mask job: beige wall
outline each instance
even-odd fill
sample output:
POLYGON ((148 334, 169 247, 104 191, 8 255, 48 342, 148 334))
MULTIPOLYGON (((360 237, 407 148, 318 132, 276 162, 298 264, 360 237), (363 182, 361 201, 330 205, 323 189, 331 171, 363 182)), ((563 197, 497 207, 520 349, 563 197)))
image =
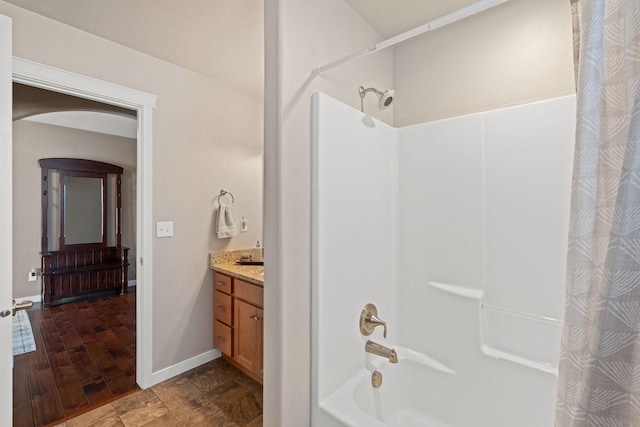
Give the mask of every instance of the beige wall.
MULTIPOLYGON (((267 16, 271 7, 279 8, 279 72, 266 85, 276 85, 278 78, 281 83, 276 97, 266 96, 267 116, 277 109, 279 100, 281 119, 279 125, 280 139, 276 142, 274 133, 266 135, 271 145, 265 145, 268 154, 278 156, 267 163, 265 197, 268 218, 272 218, 268 232, 275 237, 266 241, 267 266, 265 276, 265 305, 276 311, 279 317, 265 316, 265 342, 280 342, 265 353, 265 385, 278 384, 279 393, 265 392, 265 426, 301 426, 309 424, 310 416, 310 256, 310 97, 313 92, 322 91, 357 108, 361 106, 357 88, 361 85, 386 88, 392 85, 392 51, 384 52, 356 61, 310 79, 311 69, 332 61, 379 40, 379 35, 342 0, 282 0, 265 4, 267 16), (269 263, 269 250, 279 251, 279 265, 269 263), (271 215, 276 210, 280 210, 280 230, 277 220, 271 215), (280 289, 269 287, 270 283, 281 285, 280 289)), ((388 122, 392 122, 392 108, 377 116, 388 122)), ((371 113, 376 106, 372 95, 364 108, 371 113)), ((357 228, 357 218, 347 218, 353 225, 357 228)), ((275 52, 267 52, 267 56, 274 56, 275 52)))
POLYGON ((45 1, 39 0, 8 0, 7 2, 123 45, 200 73, 215 79, 245 88, 260 96, 263 89, 263 0, 189 0, 185 2, 173 0, 110 0, 106 1, 66 0, 45 1))
POLYGON ((212 274, 208 267, 208 255, 210 251, 254 246, 257 239, 262 240, 262 100, 243 90, 185 69, 0 1, 0 13, 13 18, 14 55, 38 62, 158 95, 157 105, 153 117, 153 221, 174 221, 174 238, 155 239, 153 247, 153 323, 153 372, 212 350, 212 274), (213 234, 214 197, 222 187, 234 193, 238 213, 248 215, 250 231, 228 241, 218 241, 213 234))
POLYGON ((13 237, 13 265, 14 270, 13 297, 18 298, 40 295, 40 280, 33 282, 27 281, 27 274, 30 269, 40 267, 41 233, 41 170, 38 165, 38 159, 52 157, 67 157, 82 158, 116 164, 125 169, 122 179, 122 244, 130 248, 130 260, 129 279, 135 280, 135 225, 136 141, 132 139, 20 120, 13 123, 13 237))
POLYGON ((574 85, 570 2, 566 0, 511 0, 489 10, 432 32, 396 47, 394 54, 394 85, 397 92, 394 121, 397 127, 561 96, 575 93, 574 85))

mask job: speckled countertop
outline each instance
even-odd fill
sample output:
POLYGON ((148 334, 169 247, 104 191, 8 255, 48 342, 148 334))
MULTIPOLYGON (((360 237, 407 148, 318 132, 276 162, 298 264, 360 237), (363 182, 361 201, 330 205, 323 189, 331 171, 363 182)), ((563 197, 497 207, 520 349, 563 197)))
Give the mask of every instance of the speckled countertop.
POLYGON ((222 251, 210 254, 210 268, 215 271, 261 286, 264 285, 264 265, 241 265, 236 263, 244 253, 248 253, 251 249, 242 249, 244 250, 228 251, 222 251))

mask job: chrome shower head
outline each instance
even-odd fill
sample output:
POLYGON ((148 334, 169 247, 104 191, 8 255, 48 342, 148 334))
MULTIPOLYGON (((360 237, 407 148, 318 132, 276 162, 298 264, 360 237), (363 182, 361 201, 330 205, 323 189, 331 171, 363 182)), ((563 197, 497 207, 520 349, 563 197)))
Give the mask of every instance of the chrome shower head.
POLYGON ((385 109, 389 107, 392 103, 395 95, 395 91, 393 89, 389 89, 383 92, 378 90, 374 88, 365 88, 361 85, 358 89, 359 94, 361 98, 361 110, 363 113, 363 100, 367 92, 374 92, 378 97, 378 108, 380 111, 385 109))
POLYGON ((379 99, 378 106, 379 109, 382 110, 389 107, 392 103, 395 95, 395 90, 391 89, 388 89, 382 93, 379 99))

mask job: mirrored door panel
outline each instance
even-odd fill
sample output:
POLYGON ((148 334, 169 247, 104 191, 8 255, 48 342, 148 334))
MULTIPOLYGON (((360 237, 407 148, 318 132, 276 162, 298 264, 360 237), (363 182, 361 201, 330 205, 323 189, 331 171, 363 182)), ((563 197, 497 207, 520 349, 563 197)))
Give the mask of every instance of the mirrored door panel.
POLYGON ((103 200, 105 199, 103 178, 79 176, 65 176, 63 192, 64 196, 64 215, 65 245, 101 243, 105 237, 103 233, 104 213, 105 208, 103 200))

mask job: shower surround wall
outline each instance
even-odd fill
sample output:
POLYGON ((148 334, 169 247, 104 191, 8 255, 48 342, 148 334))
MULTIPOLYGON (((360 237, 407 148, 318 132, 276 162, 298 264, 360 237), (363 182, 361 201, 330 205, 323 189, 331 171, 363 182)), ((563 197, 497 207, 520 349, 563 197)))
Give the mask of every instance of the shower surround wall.
POLYGON ((380 317, 388 323, 390 338, 395 335, 396 323, 389 318, 393 310, 393 299, 395 276, 395 165, 396 133, 394 128, 361 113, 349 106, 320 93, 314 93, 313 98, 313 135, 322 134, 322 144, 314 143, 312 156, 314 177, 312 195, 312 235, 313 249, 312 282, 320 286, 313 286, 312 303, 318 304, 312 314, 312 336, 317 338, 312 343, 314 358, 319 350, 328 356, 317 359, 319 370, 312 373, 320 398, 329 394, 361 365, 365 342, 357 328, 361 309, 368 303, 376 302, 380 317))
MULTIPOLYGON (((390 127, 319 92, 313 96, 314 115, 313 198, 313 413, 315 425, 357 425, 368 415, 359 402, 372 399, 370 386, 345 391, 363 371, 372 369, 372 361, 385 369, 389 362, 364 353, 365 339, 358 330, 360 309, 370 301, 378 306, 380 317, 389 322, 388 340, 377 330, 371 339, 399 350, 400 362, 413 351, 433 359, 454 373, 448 381, 455 393, 429 415, 445 425, 468 426, 540 426, 553 424, 557 364, 563 308, 567 233, 575 120, 575 96, 566 97, 401 128, 390 127), (343 396, 356 396, 350 407, 343 396)), ((379 393, 384 407, 384 381, 379 393)), ((387 411, 385 423, 393 426, 387 411)), ((418 408, 394 408, 399 412, 418 408)))

